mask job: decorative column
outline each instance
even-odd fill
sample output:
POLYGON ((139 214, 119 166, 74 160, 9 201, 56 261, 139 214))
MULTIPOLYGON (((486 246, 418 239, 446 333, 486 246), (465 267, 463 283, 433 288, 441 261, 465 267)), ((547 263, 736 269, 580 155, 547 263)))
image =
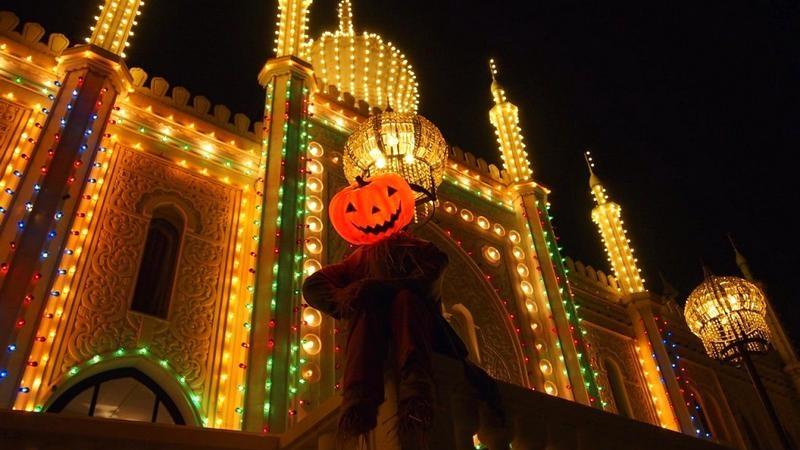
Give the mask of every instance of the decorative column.
MULTIPOLYGON (((118 96, 125 95, 130 80, 127 69, 122 61, 122 55, 141 1, 107 0, 101 11, 88 45, 68 49, 61 57, 59 69, 65 74, 36 146, 30 154, 30 169, 19 184, 14 201, 8 208, 6 225, 0 232, 0 248, 9 249, 6 270, 0 281, 0 344, 4 350, 0 355, 0 367, 7 371, 7 378, 0 386, 0 404, 11 404, 17 394, 26 394, 32 387, 19 384, 23 366, 37 362, 26 360, 39 321, 48 319, 41 309, 49 296, 60 296, 60 292, 45 292, 51 277, 58 276, 55 254, 71 250, 63 248, 66 235, 76 232, 70 228, 80 212, 76 210, 88 184, 97 182, 89 174, 92 168, 112 110, 118 96)), ((44 335, 35 339, 47 339, 44 335)))
POLYGON ((585 157, 590 173, 589 183, 596 205, 592 212, 592 219, 597 225, 611 265, 620 287, 623 301, 631 318, 636 339, 636 350, 661 427, 682 431, 687 434, 696 435, 695 430, 669 357, 655 319, 652 302, 640 274, 636 259, 621 218, 621 206, 609 200, 603 185, 592 169, 594 165, 590 153, 586 152, 585 157))
POLYGON ((495 129, 505 171, 510 180, 510 191, 515 198, 514 204, 521 225, 527 232, 522 241, 533 249, 534 267, 539 267, 541 279, 539 299, 542 303, 540 313, 545 323, 552 322, 551 334, 546 337, 553 364, 560 367, 547 366, 545 370, 559 375, 561 389, 572 391, 570 396, 565 392, 557 393, 553 384, 545 381, 545 391, 589 405, 602 408, 594 370, 590 365, 587 349, 571 289, 568 284, 566 273, 548 212, 547 190, 532 181, 532 173, 519 122, 517 106, 510 102, 497 80, 497 68, 493 59, 489 61, 492 78, 491 90, 494 104, 489 113, 490 120, 495 129))
POLYGON ((257 255, 251 346, 248 368, 247 395, 244 429, 249 431, 280 432, 285 430, 296 412, 294 395, 298 390, 300 357, 302 309, 301 288, 303 272, 312 272, 319 267, 305 267, 303 261, 306 204, 305 197, 306 163, 308 146, 308 109, 310 96, 315 88, 311 66, 299 58, 305 41, 306 17, 310 0, 280 0, 279 5, 279 19, 276 46, 277 57, 268 61, 257 78, 266 91, 262 160, 262 178, 257 189, 262 197, 259 220, 261 229, 257 255))

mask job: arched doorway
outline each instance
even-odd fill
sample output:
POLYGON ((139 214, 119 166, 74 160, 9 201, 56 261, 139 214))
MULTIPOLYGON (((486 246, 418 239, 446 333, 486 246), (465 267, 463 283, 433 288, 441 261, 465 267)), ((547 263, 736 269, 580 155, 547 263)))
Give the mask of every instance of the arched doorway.
POLYGON ((79 416, 111 418, 125 420, 184 425, 186 422, 172 398, 151 378, 134 368, 121 368, 100 373, 81 381, 64 392, 48 407, 48 412, 79 416))
POLYGON ((524 353, 518 336, 509 320, 509 312, 505 307, 497 290, 487 282, 484 274, 471 256, 449 235, 435 223, 429 222, 424 226, 414 231, 417 236, 434 243, 441 250, 448 254, 449 264, 444 273, 442 288, 442 298, 445 311, 451 314, 459 310, 468 314, 471 319, 467 325, 453 323, 457 332, 468 348, 475 347, 477 351, 471 351, 471 357, 480 361, 480 366, 496 379, 521 386, 529 385, 524 353))

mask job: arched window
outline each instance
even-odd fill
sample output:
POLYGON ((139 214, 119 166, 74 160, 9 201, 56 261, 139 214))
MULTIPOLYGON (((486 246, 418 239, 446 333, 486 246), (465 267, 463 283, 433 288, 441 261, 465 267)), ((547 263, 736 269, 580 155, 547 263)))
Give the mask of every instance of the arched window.
POLYGON ((60 413, 69 415, 110 418, 135 421, 184 425, 185 421, 175 403, 158 384, 138 370, 131 368, 124 368, 105 372, 82 381, 66 391, 48 408, 48 412, 60 413))
POLYGON ((727 442, 733 442, 730 438, 722 415, 714 398, 710 396, 702 397, 697 390, 693 388, 689 388, 688 392, 693 399, 694 406, 691 407, 690 413, 693 417, 697 418, 704 429, 711 434, 711 438, 718 441, 727 442))
POLYGON ((178 259, 180 244, 184 228, 184 220, 182 214, 175 208, 171 206, 163 206, 155 209, 149 224, 144 250, 140 265, 131 306, 131 310, 146 314, 163 319, 167 318, 178 259))
POLYGON ((603 365, 605 368, 610 390, 619 414, 629 418, 635 418, 632 407, 631 407, 626 390, 624 378, 621 371, 616 363, 607 358, 603 360, 603 365))

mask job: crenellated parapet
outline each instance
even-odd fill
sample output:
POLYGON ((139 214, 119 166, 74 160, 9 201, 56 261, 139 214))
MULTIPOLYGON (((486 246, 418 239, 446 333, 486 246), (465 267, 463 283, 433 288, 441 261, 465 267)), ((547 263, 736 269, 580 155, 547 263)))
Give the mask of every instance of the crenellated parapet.
POLYGON ((585 265, 582 261, 573 259, 567 256, 566 263, 570 275, 583 281, 619 295, 620 289, 618 281, 613 275, 607 275, 601 270, 596 270, 590 265, 585 265))
POLYGON ((456 146, 452 146, 449 161, 465 168, 476 172, 481 176, 497 182, 503 183, 507 181, 505 171, 501 171, 496 165, 488 163, 483 159, 463 150, 456 146))
POLYGON ((52 33, 46 36, 46 30, 40 24, 33 22, 25 22, 19 30, 20 18, 12 12, 8 11, 0 11, 0 35, 29 47, 37 51, 54 57, 60 55, 70 44, 69 39, 64 35, 60 33, 52 33))
POLYGON ((194 96, 184 87, 175 85, 169 93, 170 83, 162 77, 153 77, 147 86, 148 75, 143 69, 135 67, 130 69, 133 80, 133 86, 136 92, 145 94, 158 100, 168 105, 179 109, 216 126, 222 127, 226 130, 246 138, 259 140, 263 130, 261 122, 253 122, 251 128, 251 121, 245 114, 237 113, 233 115, 233 121, 231 121, 231 111, 227 106, 219 104, 213 105, 207 97, 200 95, 194 96))

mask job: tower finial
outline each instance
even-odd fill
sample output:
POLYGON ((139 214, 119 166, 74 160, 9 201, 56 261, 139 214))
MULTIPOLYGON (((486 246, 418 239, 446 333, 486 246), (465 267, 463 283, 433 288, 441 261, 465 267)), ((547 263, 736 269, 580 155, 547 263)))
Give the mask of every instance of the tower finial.
POLYGON ((350 35, 354 34, 354 31, 352 15, 352 5, 350 0, 341 0, 338 7, 339 28, 339 32, 344 35, 350 35))
POLYGON ((726 233, 726 235, 734 251, 737 255, 740 254, 740 253, 734 241, 731 233, 726 233))
POLYGON ((491 91, 495 104, 499 104, 503 103, 507 101, 506 96, 504 91, 497 80, 498 69, 494 58, 490 58, 489 62, 489 66, 490 72, 492 79, 491 87, 491 91))
POLYGON ((589 150, 584 151, 584 158, 590 173, 591 174, 595 173, 593 171, 594 164, 593 159, 589 150))
POLYGON ((590 188, 594 189, 595 186, 600 186, 601 183, 599 178, 596 175, 593 170, 594 166, 594 161, 590 151, 588 150, 584 152, 584 158, 586 162, 590 175, 589 182, 590 188))

